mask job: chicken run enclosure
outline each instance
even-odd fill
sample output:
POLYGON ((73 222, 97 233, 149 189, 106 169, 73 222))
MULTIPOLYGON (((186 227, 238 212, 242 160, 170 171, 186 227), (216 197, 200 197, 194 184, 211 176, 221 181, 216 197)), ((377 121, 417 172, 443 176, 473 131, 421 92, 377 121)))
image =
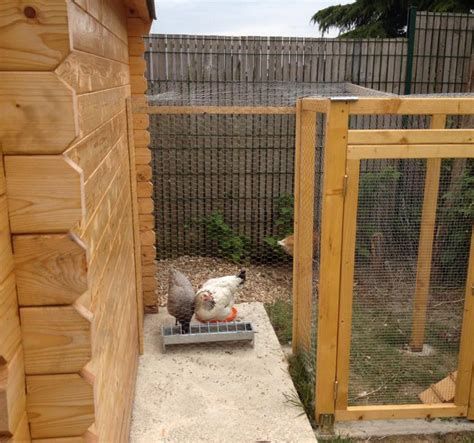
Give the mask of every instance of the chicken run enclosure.
MULTIPOLYGON (((195 284, 210 274, 247 268, 249 285, 239 300, 271 303, 281 299, 292 306, 292 347, 306 380, 298 389, 318 424, 331 424, 334 420, 474 416, 474 390, 471 385, 474 325, 474 249, 472 238, 474 165, 473 95, 396 96, 346 83, 305 84, 287 83, 221 83, 202 85, 169 82, 149 92, 147 107, 136 105, 137 112, 148 112, 150 121, 159 280, 165 282, 169 264, 188 273, 195 284), (290 237, 292 257, 277 242, 290 237)), ((159 293, 160 303, 165 303, 165 287, 159 293)))

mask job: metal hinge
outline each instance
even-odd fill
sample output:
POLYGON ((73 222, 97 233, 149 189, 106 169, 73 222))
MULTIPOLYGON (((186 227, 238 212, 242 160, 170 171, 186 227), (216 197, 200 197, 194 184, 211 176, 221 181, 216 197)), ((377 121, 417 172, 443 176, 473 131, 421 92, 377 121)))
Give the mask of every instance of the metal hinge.
POLYGON ((335 419, 334 414, 320 414, 318 423, 320 432, 323 434, 332 434, 334 429, 334 423, 335 419))
POLYGON ((346 173, 343 178, 343 198, 345 198, 347 193, 348 180, 348 176, 346 173))
POLYGON ((338 383, 337 379, 334 383, 334 400, 336 400, 338 395, 338 383))

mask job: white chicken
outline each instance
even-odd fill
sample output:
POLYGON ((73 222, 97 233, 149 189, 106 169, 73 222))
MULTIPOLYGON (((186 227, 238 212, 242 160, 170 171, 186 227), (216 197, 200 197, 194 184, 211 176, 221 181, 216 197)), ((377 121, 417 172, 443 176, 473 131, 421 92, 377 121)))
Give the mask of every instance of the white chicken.
POLYGON ((235 311, 233 308, 235 294, 242 286, 246 279, 246 274, 243 269, 238 275, 220 277, 211 279, 205 282, 197 291, 195 301, 195 310, 196 318, 201 322, 224 321, 232 320, 232 316, 235 311))

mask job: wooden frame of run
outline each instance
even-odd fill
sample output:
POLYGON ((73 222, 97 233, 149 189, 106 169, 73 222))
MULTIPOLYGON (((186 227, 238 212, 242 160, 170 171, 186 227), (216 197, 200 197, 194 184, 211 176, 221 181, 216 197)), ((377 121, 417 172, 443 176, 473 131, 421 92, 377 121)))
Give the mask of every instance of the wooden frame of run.
POLYGON ((307 130, 316 131, 315 118, 317 112, 326 114, 324 165, 322 196, 318 323, 315 398, 315 420, 320 423, 336 420, 387 419, 450 417, 467 417, 474 420, 474 290, 474 232, 471 244, 459 356, 455 399, 453 403, 358 406, 348 406, 349 368, 355 252, 356 224, 360 163, 361 159, 416 158, 428 159, 424 196, 414 305, 418 318, 411 340, 412 349, 420 349, 423 345, 433 242, 441 162, 443 158, 474 158, 474 129, 445 129, 447 115, 474 115, 474 97, 423 97, 351 98, 329 99, 303 98, 296 108, 297 120, 295 193, 295 224, 293 346, 295 352, 308 349, 307 331, 311 330, 311 316, 306 314, 312 298, 311 265, 306 262, 312 259, 312 244, 314 188, 314 165, 307 165, 308 160, 314 162, 315 140, 307 130), (427 115, 427 109, 432 117, 431 129, 375 130, 348 130, 349 115, 427 115))

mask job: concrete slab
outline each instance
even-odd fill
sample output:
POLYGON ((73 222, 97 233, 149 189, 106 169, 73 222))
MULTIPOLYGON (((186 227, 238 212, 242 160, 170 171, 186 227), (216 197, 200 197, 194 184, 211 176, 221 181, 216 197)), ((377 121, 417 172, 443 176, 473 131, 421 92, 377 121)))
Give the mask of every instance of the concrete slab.
MULTIPOLYGON (((335 434, 339 436, 363 440, 390 436, 395 437, 422 436, 426 437, 432 435, 445 435, 463 433, 473 433, 470 437, 474 437, 474 423, 463 419, 435 419, 430 421, 419 419, 407 419, 405 420, 383 420, 361 421, 339 422, 335 424, 335 434)), ((409 441, 403 439, 399 441, 409 441)))
POLYGON ((160 332, 162 324, 173 324, 173 319, 163 310, 157 315, 150 315, 145 318, 145 354, 140 358, 130 439, 131 443, 173 442, 254 442, 259 441, 286 442, 316 442, 314 433, 307 418, 301 409, 288 402, 286 398, 295 396, 296 392, 287 370, 287 363, 262 303, 245 303, 238 305, 239 315, 243 320, 252 322, 256 330, 255 347, 245 344, 206 344, 170 347, 164 355, 162 351, 160 332))

